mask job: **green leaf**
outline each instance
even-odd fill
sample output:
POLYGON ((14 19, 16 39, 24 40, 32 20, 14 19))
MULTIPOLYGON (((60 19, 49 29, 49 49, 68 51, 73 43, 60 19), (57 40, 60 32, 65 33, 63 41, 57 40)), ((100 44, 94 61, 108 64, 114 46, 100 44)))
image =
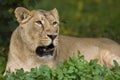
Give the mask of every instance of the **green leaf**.
POLYGON ((119 65, 117 61, 115 60, 113 60, 115 67, 117 70, 119 67, 119 65))

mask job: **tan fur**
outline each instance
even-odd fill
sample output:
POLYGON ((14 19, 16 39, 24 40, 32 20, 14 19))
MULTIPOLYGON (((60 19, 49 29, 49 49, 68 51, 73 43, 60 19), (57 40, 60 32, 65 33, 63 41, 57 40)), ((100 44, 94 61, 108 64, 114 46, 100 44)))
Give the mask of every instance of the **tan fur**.
POLYGON ((120 45, 113 41, 109 39, 103 38, 78 38, 59 35, 59 17, 56 9, 54 9, 50 11, 40 10, 36 10, 30 11, 24 8, 20 7, 18 7, 15 11, 15 15, 19 23, 19 27, 14 31, 11 38, 10 47, 8 58, 7 66, 6 67, 6 71, 9 70, 13 72, 17 69, 23 68, 26 71, 30 71, 31 68, 38 67, 42 64, 45 64, 50 66, 51 67, 55 67, 55 66, 57 62, 65 60, 67 58, 68 58, 74 54, 75 56, 76 54, 73 53, 77 53, 78 49, 81 53, 81 54, 85 56, 85 59, 89 61, 91 59, 97 59, 99 60, 99 64, 108 66, 109 68, 113 67, 113 60, 117 60, 119 64, 120 62, 120 45), (35 51, 38 46, 48 46, 52 41, 48 36, 49 35, 57 35, 57 37, 53 40, 53 43, 55 47, 54 55, 50 57, 51 56, 40 57, 37 55, 35 51))

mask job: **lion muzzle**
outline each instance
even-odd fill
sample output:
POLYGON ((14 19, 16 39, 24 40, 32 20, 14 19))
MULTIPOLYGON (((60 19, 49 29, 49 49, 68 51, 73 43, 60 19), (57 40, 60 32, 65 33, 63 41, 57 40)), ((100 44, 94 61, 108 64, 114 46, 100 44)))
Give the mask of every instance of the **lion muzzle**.
POLYGON ((53 56, 53 55, 55 48, 53 44, 51 44, 47 46, 38 46, 36 49, 36 54, 41 57, 46 56, 53 56))

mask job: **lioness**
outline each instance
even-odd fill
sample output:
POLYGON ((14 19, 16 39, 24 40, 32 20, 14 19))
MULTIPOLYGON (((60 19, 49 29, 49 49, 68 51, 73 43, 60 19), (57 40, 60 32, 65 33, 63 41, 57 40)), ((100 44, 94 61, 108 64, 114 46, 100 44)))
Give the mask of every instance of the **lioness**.
POLYGON ((103 38, 78 38, 65 36, 59 35, 59 17, 58 13, 56 9, 50 10, 52 11, 47 11, 39 9, 40 10, 34 10, 30 11, 22 7, 18 7, 15 11, 15 15, 19 24, 19 25, 13 33, 11 39, 9 50, 7 66, 6 67, 6 71, 9 70, 12 72, 13 72, 17 69, 23 68, 26 71, 30 71, 31 68, 38 67, 42 64, 43 64, 47 65, 51 67, 55 67, 56 63, 60 61, 62 61, 71 56, 75 53, 77 53, 73 55, 77 55, 77 54, 78 49, 81 53, 81 54, 85 56, 85 59, 89 61, 91 59, 98 59, 98 62, 99 64, 108 66, 109 68, 113 67, 113 60, 117 60, 120 65, 120 45, 113 41, 109 39, 103 38))

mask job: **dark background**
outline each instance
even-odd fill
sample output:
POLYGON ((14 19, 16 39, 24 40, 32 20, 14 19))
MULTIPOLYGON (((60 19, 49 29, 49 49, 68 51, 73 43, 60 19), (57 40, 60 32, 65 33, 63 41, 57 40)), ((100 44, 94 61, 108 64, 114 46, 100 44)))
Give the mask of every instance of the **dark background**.
POLYGON ((2 73, 4 71, 7 58, 7 55, 9 44, 11 34, 16 27, 18 26, 18 24, 14 15, 14 11, 16 7, 21 7, 21 6, 31 10, 36 9, 41 9, 50 10, 54 8, 57 8, 59 12, 60 20, 60 32, 61 34, 74 36, 81 37, 106 37, 114 40, 120 43, 120 4, 120 0, 0 0, 0 73, 2 73))

